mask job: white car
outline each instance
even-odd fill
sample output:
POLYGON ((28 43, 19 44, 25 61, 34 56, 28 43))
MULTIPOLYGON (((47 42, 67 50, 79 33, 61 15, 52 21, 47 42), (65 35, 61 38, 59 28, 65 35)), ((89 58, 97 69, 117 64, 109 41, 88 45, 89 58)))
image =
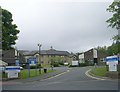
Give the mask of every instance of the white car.
POLYGON ((64 65, 68 65, 68 62, 65 62, 64 65))
POLYGON ((20 70, 23 70, 23 67, 20 67, 20 70))

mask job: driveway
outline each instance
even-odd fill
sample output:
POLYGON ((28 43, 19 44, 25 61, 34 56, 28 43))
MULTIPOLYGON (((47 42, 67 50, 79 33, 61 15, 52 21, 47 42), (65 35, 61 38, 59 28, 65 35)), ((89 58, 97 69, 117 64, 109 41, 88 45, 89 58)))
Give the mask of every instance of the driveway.
MULTIPOLYGON (((118 90, 118 80, 109 80, 111 79, 101 80, 94 79, 90 77, 88 77, 85 73, 86 71, 90 69, 90 67, 75 67, 73 68, 72 68, 65 72, 53 77, 51 77, 47 79, 40 80, 28 82, 25 82, 21 80, 22 81, 18 81, 11 83, 13 82, 7 84, 3 84, 3 90, 118 90)), ((62 68, 58 68, 58 70, 63 69, 63 70, 65 69, 69 69, 65 67, 62 68)))

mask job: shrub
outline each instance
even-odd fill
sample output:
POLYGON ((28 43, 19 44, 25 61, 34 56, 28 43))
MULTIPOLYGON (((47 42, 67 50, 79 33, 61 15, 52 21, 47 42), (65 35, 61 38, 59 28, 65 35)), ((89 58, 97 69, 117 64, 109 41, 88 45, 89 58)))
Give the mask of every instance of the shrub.
POLYGON ((64 65, 64 63, 63 62, 59 62, 59 65, 64 65))
POLYGON ((89 63, 89 61, 84 62, 86 63, 80 63, 80 67, 87 66, 93 66, 93 64, 91 63, 89 63))
POLYGON ((59 67, 59 62, 54 62, 53 65, 55 67, 59 67))
POLYGON ((35 65, 30 66, 30 69, 42 68, 43 67, 39 64, 35 65))
POLYGON ((36 69, 38 67, 34 66, 30 66, 30 69, 36 69))

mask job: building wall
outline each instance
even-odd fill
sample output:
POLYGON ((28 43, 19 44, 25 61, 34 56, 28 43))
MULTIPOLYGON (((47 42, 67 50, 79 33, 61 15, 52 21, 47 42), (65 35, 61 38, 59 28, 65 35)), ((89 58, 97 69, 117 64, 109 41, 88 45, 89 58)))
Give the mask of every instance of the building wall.
POLYGON ((63 56, 55 55, 43 55, 40 57, 43 64, 50 64, 52 60, 56 62, 64 62, 62 63, 66 62, 70 63, 71 62, 71 58, 67 56, 63 56))
POLYGON ((13 49, 11 50, 3 50, 2 53, 2 60, 7 63, 9 64, 7 65, 15 65, 16 58, 15 55, 15 50, 13 49))
MULTIPOLYGON (((48 54, 40 55, 39 57, 39 54, 35 54, 34 57, 36 57, 38 65, 39 63, 44 64, 51 64, 51 61, 52 59, 57 62, 64 62, 62 63, 66 62, 71 63, 72 62, 72 58, 68 56, 64 56, 63 54, 63 56, 59 55, 46 55, 48 54), (40 61, 41 61, 41 62, 40 63, 40 61)), ((25 56, 20 54, 20 56, 19 54, 20 60, 21 62, 25 62, 26 63, 28 58, 32 56, 25 56)))
POLYGON ((83 53, 79 55, 79 63, 85 63, 85 60, 84 53, 83 53))
MULTIPOLYGON (((97 62, 99 65, 104 62, 102 61, 104 57, 105 58, 107 55, 106 54, 93 49, 91 49, 85 52, 84 53, 84 59, 85 61, 89 61, 90 64, 93 64, 95 60, 96 58, 97 60, 97 62)), ((82 59, 82 56, 81 57, 82 59)))
POLYGON ((90 50, 84 53, 85 61, 89 61, 90 64, 93 64, 94 59, 93 56, 93 49, 90 50))

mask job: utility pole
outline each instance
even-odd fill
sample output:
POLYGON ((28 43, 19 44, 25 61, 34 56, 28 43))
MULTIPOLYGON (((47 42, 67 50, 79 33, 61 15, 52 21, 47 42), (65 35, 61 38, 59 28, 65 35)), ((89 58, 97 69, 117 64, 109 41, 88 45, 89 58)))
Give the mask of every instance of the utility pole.
POLYGON ((39 74, 41 74, 41 60, 40 56, 41 52, 41 48, 42 44, 38 44, 39 52, 39 62, 40 66, 39 70, 39 74))

